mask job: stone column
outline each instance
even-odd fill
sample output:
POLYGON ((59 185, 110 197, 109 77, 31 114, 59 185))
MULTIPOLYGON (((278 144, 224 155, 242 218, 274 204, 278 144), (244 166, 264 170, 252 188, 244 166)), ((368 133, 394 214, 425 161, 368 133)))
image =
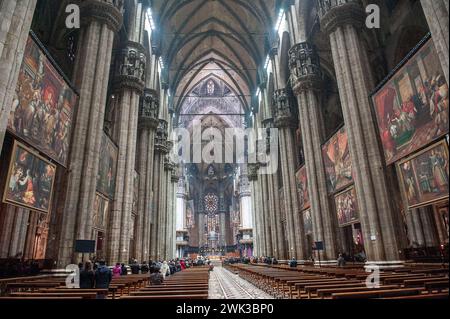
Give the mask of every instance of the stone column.
POLYGON ((168 251, 168 259, 172 259, 176 258, 176 233, 177 229, 176 222, 176 213, 177 215, 176 207, 177 193, 178 183, 180 179, 178 172, 177 165, 172 162, 173 168, 171 174, 170 182, 169 186, 170 190, 170 197, 168 198, 170 210, 169 209, 170 221, 170 231, 168 235, 169 244, 168 251))
POLYGON ((432 34, 433 40, 448 84, 449 82, 449 0, 421 0, 423 10, 432 34))
MULTIPOLYGON (((252 203, 253 237, 254 256, 258 256, 258 257, 264 253, 264 238, 262 220, 261 216, 262 212, 259 207, 260 207, 260 196, 257 195, 260 191, 258 184, 258 164, 247 164, 247 171, 248 175, 247 177, 250 184, 251 202, 252 203)), ((241 201, 242 199, 242 192, 241 194, 241 201)))
POLYGON ((349 140, 349 147, 355 174, 354 178, 356 190, 368 264, 374 263, 387 266, 400 263, 399 248, 395 230, 396 226, 392 205, 387 186, 384 163, 378 142, 377 131, 369 100, 369 92, 374 86, 367 55, 366 49, 361 39, 359 30, 364 27, 365 13, 359 2, 351 0, 318 0, 319 13, 322 30, 329 35, 343 113, 349 140))
POLYGON ((162 258, 160 254, 159 244, 161 239, 160 228, 164 225, 160 224, 163 210, 163 206, 160 200, 163 192, 162 185, 164 185, 165 174, 164 173, 164 156, 168 153, 167 144, 167 122, 163 120, 159 120, 159 124, 157 130, 155 138, 155 148, 153 174, 153 217, 153 232, 151 235, 151 256, 153 260, 158 260, 162 258))
POLYGON ((422 224, 422 227, 424 239, 426 247, 435 247, 439 245, 439 240, 437 232, 437 230, 434 223, 434 219, 432 215, 433 212, 431 207, 429 206, 427 207, 419 208, 419 213, 422 224))
POLYGON ((145 53, 145 48, 139 43, 129 41, 123 45, 123 49, 118 53, 116 63, 117 68, 115 74, 113 86, 118 100, 118 107, 117 112, 119 121, 115 123, 117 136, 117 143, 119 150, 117 169, 117 179, 112 214, 112 226, 110 230, 108 245, 109 245, 109 263, 121 262, 127 263, 130 256, 130 240, 131 236, 130 232, 132 219, 131 215, 132 211, 134 186, 134 175, 136 159, 136 150, 140 99, 144 89, 147 57, 145 53))
POLYGON ((291 93, 288 89, 280 89, 275 91, 273 99, 273 113, 275 120, 275 125, 279 130, 279 137, 280 147, 282 176, 283 180, 284 202, 287 218, 286 223, 288 243, 289 243, 288 252, 288 258, 294 257, 300 261, 305 259, 304 252, 305 252, 304 245, 305 240, 303 223, 300 219, 300 212, 298 202, 297 191, 294 171, 297 166, 297 149, 295 145, 295 134, 294 130, 296 126, 296 119, 297 115, 292 102, 291 93))
POLYGON ((273 239, 272 236, 271 230, 274 225, 271 223, 268 199, 269 201, 267 182, 267 175, 261 175, 259 179, 260 186, 260 190, 262 202, 261 203, 263 207, 262 210, 262 216, 264 223, 265 250, 266 249, 264 256, 273 256, 274 237, 273 239))
POLYGON ((420 247, 425 247, 426 244, 424 235, 422 222, 420 214, 420 209, 413 209, 411 212, 413 224, 414 234, 414 236, 417 242, 417 246, 420 247))
POLYGON ((10 114, 19 74, 20 68, 22 64, 23 56, 36 4, 36 0, 19 0, 15 1, 0 1, 0 15, 1 19, 0 28, 0 152, 2 151, 3 143, 8 121, 10 114))
POLYGON ((80 95, 76 121, 74 126, 65 204, 63 211, 62 225, 58 260, 60 268, 74 261, 74 243, 76 239, 92 239, 92 215, 96 189, 96 184, 100 154, 99 151, 102 137, 112 52, 115 34, 120 28, 122 24, 122 6, 118 7, 105 1, 89 0, 83 2, 80 7, 83 22, 78 45, 79 50, 74 70, 74 81, 80 95))
POLYGON ((144 95, 141 100, 139 115, 139 154, 138 167, 140 175, 138 203, 138 222, 137 226, 139 230, 136 240, 136 253, 140 261, 147 260, 151 254, 150 249, 151 236, 150 232, 152 217, 152 191, 155 144, 155 135, 159 122, 158 118, 159 110, 159 99, 158 94, 155 90, 149 89, 144 89, 144 95))
MULTIPOLYGON (((251 214, 253 222, 253 230, 252 234, 253 238, 253 256, 260 256, 261 247, 261 243, 260 228, 259 221, 257 215, 257 210, 256 206, 257 200, 256 191, 257 193, 256 181, 254 175, 250 175, 249 177, 251 197, 251 214)), ((243 220, 242 205, 240 205, 241 216, 240 221, 241 219, 241 227, 243 226, 243 220)))
POLYGON ((320 94, 322 87, 322 76, 319 63, 320 59, 311 45, 305 41, 292 47, 289 53, 290 57, 291 78, 293 83, 293 89, 298 100, 300 124, 305 156, 305 163, 308 181, 308 190, 310 198, 313 221, 313 236, 315 240, 324 242, 325 250, 322 252, 321 261, 336 261, 336 229, 335 214, 331 211, 329 203, 325 169, 322 154, 322 145, 324 137, 323 126, 321 113, 321 103, 320 94))

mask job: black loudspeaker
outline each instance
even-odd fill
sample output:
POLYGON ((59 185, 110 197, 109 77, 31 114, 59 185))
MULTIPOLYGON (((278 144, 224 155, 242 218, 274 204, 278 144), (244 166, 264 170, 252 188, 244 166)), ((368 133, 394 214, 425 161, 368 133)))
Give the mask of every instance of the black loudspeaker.
POLYGON ((95 253, 96 240, 77 240, 75 244, 75 252, 78 253, 95 253))

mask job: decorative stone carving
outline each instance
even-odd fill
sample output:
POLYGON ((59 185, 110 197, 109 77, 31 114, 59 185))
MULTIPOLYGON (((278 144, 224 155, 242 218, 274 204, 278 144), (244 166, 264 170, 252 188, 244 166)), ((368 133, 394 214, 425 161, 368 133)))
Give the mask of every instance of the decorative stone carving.
POLYGON ((258 175, 259 165, 257 164, 248 164, 248 177, 249 181, 257 181, 258 179, 258 175))
POLYGON ((159 97, 157 91, 152 89, 145 89, 140 101, 139 120, 139 125, 153 129, 157 128, 159 124, 158 115, 159 117, 159 97))
POLYGON ((102 22, 108 25, 114 32, 118 32, 122 26, 123 22, 124 0, 84 0, 80 5, 80 11, 83 25, 87 25, 93 20, 102 22))
POLYGON ((117 65, 114 84, 116 88, 122 88, 126 87, 137 90, 141 93, 143 92, 145 83, 147 59, 145 48, 139 43, 129 41, 117 56, 117 65))
POLYGON ((285 89, 280 89, 275 91, 273 97, 272 104, 273 114, 275 121, 275 127, 295 127, 297 120, 297 116, 292 99, 292 95, 290 90, 287 88, 283 88, 285 89))
POLYGON ((289 52, 289 65, 291 73, 291 82, 295 96, 298 95, 303 91, 312 89, 313 90, 318 90, 321 88, 322 76, 320 65, 320 59, 311 43, 305 42, 294 45, 289 52))
POLYGON ((364 24, 365 18, 365 13, 361 5, 359 0, 317 0, 317 5, 319 16, 321 20, 321 27, 325 33, 330 34, 337 28, 340 26, 349 25, 353 25, 357 28, 361 28, 364 24))

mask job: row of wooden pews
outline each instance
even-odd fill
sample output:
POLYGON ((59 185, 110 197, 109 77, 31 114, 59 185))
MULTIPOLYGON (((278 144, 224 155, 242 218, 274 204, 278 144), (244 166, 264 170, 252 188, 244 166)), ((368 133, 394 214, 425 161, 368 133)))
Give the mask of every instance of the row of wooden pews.
POLYGON ((149 275, 131 275, 114 278, 113 279, 108 289, 88 289, 66 288, 66 279, 67 275, 46 275, 48 276, 30 277, 26 277, 14 279, 8 279, 3 285, 2 295, 0 299, 7 299, 11 300, 18 299, 91 299, 105 298, 116 299, 136 291, 149 284, 149 275))
POLYGON ((424 299, 449 297, 449 272, 448 267, 404 267, 380 272, 380 284, 378 288, 367 287, 366 280, 369 274, 361 268, 351 267, 347 268, 329 267, 320 268, 300 266, 296 268, 287 268, 283 266, 253 265, 232 264, 224 266, 229 270, 238 274, 243 278, 275 297, 280 298, 301 299, 306 298, 331 299, 364 298, 387 298, 398 299, 403 298, 424 299))
POLYGON ((159 285, 148 285, 130 293, 129 296, 122 297, 121 299, 149 300, 154 299, 208 299, 209 287, 209 272, 208 267, 198 267, 194 268, 190 268, 166 278, 163 284, 159 285))

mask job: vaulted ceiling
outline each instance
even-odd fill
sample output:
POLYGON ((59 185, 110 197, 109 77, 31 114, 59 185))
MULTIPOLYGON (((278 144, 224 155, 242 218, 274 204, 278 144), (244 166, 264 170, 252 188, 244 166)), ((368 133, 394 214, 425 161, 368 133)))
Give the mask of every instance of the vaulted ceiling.
POLYGON ((263 64, 268 51, 269 38, 274 26, 277 15, 277 0, 153 0, 152 9, 156 23, 160 29, 161 52, 166 69, 169 84, 172 92, 174 109, 178 112, 183 102, 182 97, 187 95, 202 81, 213 76, 222 80, 241 100, 244 107, 248 109, 251 103, 251 95, 256 91, 258 68, 263 64))

